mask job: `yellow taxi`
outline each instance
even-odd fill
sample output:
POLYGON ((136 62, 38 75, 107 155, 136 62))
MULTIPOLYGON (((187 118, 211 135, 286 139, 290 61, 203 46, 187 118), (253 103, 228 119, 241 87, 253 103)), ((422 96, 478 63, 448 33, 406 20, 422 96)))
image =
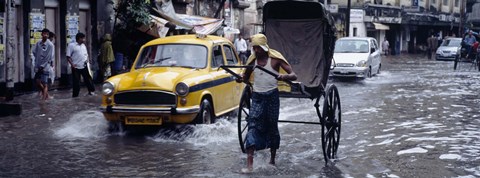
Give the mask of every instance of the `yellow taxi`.
MULTIPOLYGON (((100 108, 106 119, 112 123, 119 123, 127 125, 162 125, 167 123, 182 124, 188 123, 209 124, 215 122, 215 118, 233 111, 238 108, 239 101, 245 84, 236 82, 234 77, 221 68, 222 65, 240 65, 240 60, 231 42, 227 39, 221 37, 208 35, 177 35, 153 40, 142 46, 130 71, 110 78, 103 83, 102 90, 102 103, 100 108)), ((237 73, 241 73, 240 69, 231 69, 237 73)))

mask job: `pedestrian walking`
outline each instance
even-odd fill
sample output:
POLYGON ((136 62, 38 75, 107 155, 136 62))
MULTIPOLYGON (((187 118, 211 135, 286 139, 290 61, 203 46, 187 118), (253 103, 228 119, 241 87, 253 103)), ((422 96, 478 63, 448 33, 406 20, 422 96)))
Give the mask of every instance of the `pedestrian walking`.
POLYGON ((53 54, 54 47, 52 42, 48 39, 50 31, 47 29, 43 29, 41 32, 42 40, 37 42, 32 49, 32 53, 35 61, 35 66, 34 68, 35 74, 34 78, 40 93, 43 100, 47 100, 49 98, 48 89, 48 84, 49 72, 51 69, 51 65, 53 58, 54 52, 53 54))
POLYGON ((101 46, 100 52, 100 56, 101 73, 102 82, 106 79, 112 76, 112 65, 115 60, 115 58, 112 46, 112 39, 111 35, 107 33, 108 34, 105 34, 103 38, 103 42, 101 46))
POLYGON ((243 35, 241 34, 239 34, 238 38, 234 41, 234 45, 239 55, 240 59, 241 59, 243 64, 246 62, 247 56, 247 49, 248 47, 246 42, 244 38, 243 40, 243 35))
POLYGON ((76 36, 76 42, 70 43, 67 48, 67 59, 70 64, 72 68, 73 86, 73 92, 72 97, 78 97, 80 89, 80 76, 82 76, 85 83, 88 89, 88 95, 95 95, 95 89, 93 83, 92 78, 89 71, 88 66, 89 61, 87 49, 84 43, 85 41, 85 35, 82 33, 78 33, 76 36))
POLYGON ((259 69, 254 70, 249 67, 238 81, 249 80, 253 77, 253 89, 250 113, 247 119, 248 127, 248 131, 246 137, 245 147, 247 148, 247 168, 240 170, 244 173, 249 173, 253 171, 253 156, 255 151, 270 148, 271 157, 269 163, 273 165, 275 164, 276 151, 279 147, 280 143, 280 136, 278 128, 279 106, 280 108, 279 97, 279 93, 277 80, 285 81, 287 80, 292 81, 298 79, 292 68, 282 54, 268 46, 266 36, 262 34, 259 34, 252 36, 251 41, 254 54, 250 55, 247 65, 259 65, 272 72, 278 74, 277 78, 259 69), (288 74, 279 74, 280 69, 281 68, 288 74))

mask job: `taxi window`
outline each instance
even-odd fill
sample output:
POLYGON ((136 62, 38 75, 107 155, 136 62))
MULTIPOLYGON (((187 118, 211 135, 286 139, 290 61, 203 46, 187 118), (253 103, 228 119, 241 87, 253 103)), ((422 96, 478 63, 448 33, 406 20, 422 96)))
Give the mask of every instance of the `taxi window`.
POLYGON ((214 47, 213 48, 212 62, 211 64, 212 68, 216 68, 222 65, 224 65, 224 62, 221 48, 220 46, 216 46, 214 47))
POLYGON ((231 46, 226 45, 222 46, 224 47, 225 54, 228 66, 229 65, 233 65, 237 64, 237 60, 238 61, 235 54, 234 53, 231 47, 231 46))
POLYGON ((143 48, 138 59, 136 64, 136 68, 155 67, 175 67, 198 68, 205 68, 207 63, 207 49, 205 46, 189 44, 166 44, 162 45, 154 45, 143 48))

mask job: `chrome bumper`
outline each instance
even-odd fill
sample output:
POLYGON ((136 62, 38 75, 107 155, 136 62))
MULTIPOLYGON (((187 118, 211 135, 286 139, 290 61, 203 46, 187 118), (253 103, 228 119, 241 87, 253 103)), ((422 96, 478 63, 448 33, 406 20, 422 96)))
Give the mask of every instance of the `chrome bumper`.
POLYGON ((167 108, 159 108, 143 107, 123 106, 102 106, 99 108, 102 112, 111 113, 148 113, 169 114, 195 114, 199 112, 200 111, 200 107, 199 106, 195 106, 182 108, 173 108, 175 107, 167 108))
POLYGON ((368 70, 368 68, 366 67, 336 67, 332 70, 330 70, 330 76, 332 76, 337 77, 335 76, 342 77, 365 77, 368 70))

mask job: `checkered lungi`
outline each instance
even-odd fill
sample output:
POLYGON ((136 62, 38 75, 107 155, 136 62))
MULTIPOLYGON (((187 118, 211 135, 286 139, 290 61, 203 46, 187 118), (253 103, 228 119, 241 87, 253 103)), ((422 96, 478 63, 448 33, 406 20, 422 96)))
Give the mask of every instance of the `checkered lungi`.
POLYGON ((278 88, 270 91, 264 92, 252 92, 252 100, 251 107, 249 111, 249 117, 247 118, 248 128, 245 145, 247 149, 252 146, 257 150, 261 150, 267 148, 278 149, 280 144, 280 136, 278 128, 279 108, 280 105, 279 100, 279 93, 278 88))

